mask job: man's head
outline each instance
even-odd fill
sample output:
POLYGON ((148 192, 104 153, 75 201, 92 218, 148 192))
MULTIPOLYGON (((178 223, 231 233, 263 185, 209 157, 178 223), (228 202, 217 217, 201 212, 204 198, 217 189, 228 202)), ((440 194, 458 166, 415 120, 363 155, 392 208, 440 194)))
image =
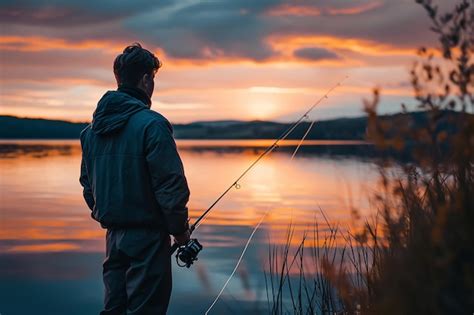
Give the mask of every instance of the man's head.
POLYGON ((114 72, 118 87, 125 86, 139 88, 147 93, 147 95, 151 98, 154 88, 154 77, 156 73, 161 66, 162 65, 158 58, 151 52, 141 47, 140 43, 134 43, 124 49, 123 53, 117 56, 114 62, 114 72))

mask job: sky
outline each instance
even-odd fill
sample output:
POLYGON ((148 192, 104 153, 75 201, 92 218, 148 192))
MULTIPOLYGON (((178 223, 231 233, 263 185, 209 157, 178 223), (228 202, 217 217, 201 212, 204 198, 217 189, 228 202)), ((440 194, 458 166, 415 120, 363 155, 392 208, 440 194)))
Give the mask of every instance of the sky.
MULTIPOLYGON (((108 90, 117 89, 112 68, 114 58, 129 44, 137 42, 157 55, 163 64, 156 77, 152 109, 162 113, 174 123, 208 120, 267 120, 290 121, 295 119, 333 86, 343 80, 342 84, 319 105, 310 118, 315 120, 363 115, 362 99, 370 97, 374 87, 380 87, 382 94, 379 110, 383 113, 398 112, 402 101, 413 108, 409 71, 419 46, 434 47, 437 38, 429 29, 429 20, 423 9, 413 0, 341 0, 285 1, 219 0, 213 1, 179 0, 92 1, 86 0, 20 0, 10 1, 0 0, 0 114, 78 121, 89 121, 100 97, 108 90)), ((437 0, 441 5, 449 6, 450 0, 437 0)))

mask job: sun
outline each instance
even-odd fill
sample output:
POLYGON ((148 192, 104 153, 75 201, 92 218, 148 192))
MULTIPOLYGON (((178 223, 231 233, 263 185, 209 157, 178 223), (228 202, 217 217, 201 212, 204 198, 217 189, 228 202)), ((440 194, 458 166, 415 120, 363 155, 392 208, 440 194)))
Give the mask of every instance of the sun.
POLYGON ((276 104, 270 100, 266 100, 262 98, 258 98, 248 103, 247 108, 249 118, 253 120, 269 120, 275 117, 277 112, 278 108, 276 104))

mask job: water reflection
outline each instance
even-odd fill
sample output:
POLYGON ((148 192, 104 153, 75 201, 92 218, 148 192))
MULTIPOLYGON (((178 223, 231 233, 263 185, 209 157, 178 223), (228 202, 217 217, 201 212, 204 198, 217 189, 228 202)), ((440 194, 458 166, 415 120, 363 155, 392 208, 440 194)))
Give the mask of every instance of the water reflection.
MULTIPOLYGON (((273 244, 284 242, 288 224, 292 223, 297 233, 302 231, 315 221, 322 221, 319 206, 335 221, 344 226, 350 224, 349 204, 358 208, 364 213, 370 212, 366 194, 376 188, 377 174, 368 157, 371 149, 365 145, 352 146, 356 143, 333 143, 307 142, 295 160, 291 161, 291 150, 297 142, 286 142, 273 154, 265 158, 242 182, 240 190, 232 190, 203 222, 195 235, 205 247, 197 266, 191 270, 175 270, 173 300, 185 298, 185 302, 171 303, 170 314, 190 313, 190 307, 198 313, 204 310, 231 271, 242 248, 253 227, 268 208, 272 211, 258 232, 241 268, 227 290, 222 302, 216 307, 216 315, 231 311, 237 301, 240 309, 246 305, 253 311, 256 306, 255 300, 263 299, 261 266, 266 257, 269 239, 273 244)), ((104 231, 89 216, 90 212, 82 199, 81 188, 78 181, 80 157, 80 146, 77 140, 62 141, 3 141, 0 145, 1 179, 0 184, 0 312, 7 314, 29 313, 35 307, 42 307, 46 314, 64 314, 66 305, 77 305, 76 309, 68 314, 97 313, 101 305, 102 290, 100 270, 104 247, 104 231), (29 305, 16 304, 18 297, 11 291, 20 287, 30 296, 34 297, 29 305), (66 300, 57 303, 57 296, 66 300)), ((191 190, 190 213, 192 222, 256 157, 271 141, 266 140, 234 141, 197 141, 187 140, 178 142, 191 190)))

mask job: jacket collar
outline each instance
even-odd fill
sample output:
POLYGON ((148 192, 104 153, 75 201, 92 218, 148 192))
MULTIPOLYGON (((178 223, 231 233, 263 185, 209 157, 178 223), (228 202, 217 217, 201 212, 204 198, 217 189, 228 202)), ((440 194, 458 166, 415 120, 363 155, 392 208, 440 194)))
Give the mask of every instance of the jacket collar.
POLYGON ((125 93, 137 99, 145 104, 149 107, 151 107, 152 102, 148 95, 142 90, 138 88, 134 87, 126 86, 119 86, 117 90, 121 92, 125 93))

